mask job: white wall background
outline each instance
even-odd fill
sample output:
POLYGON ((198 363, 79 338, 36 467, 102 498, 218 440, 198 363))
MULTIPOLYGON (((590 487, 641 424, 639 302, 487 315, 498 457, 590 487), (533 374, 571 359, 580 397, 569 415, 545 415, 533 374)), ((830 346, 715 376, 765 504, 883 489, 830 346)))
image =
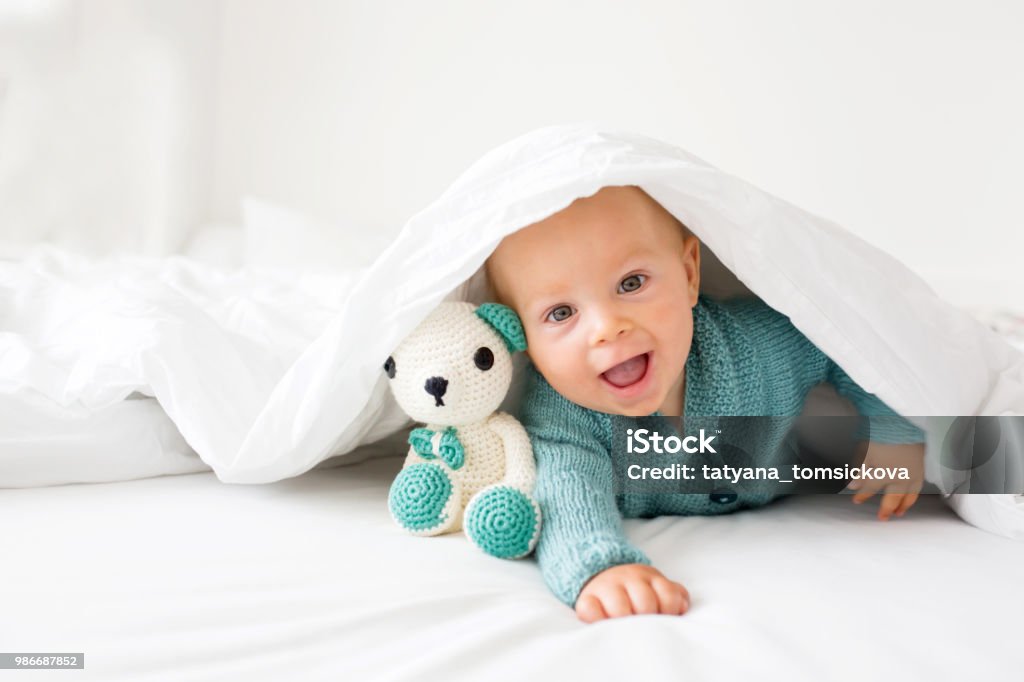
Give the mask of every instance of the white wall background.
POLYGON ((193 227, 207 221, 212 183, 216 64, 219 60, 219 6, 203 0, 0 0, 0 238, 12 252, 18 244, 47 240, 85 253, 102 253, 115 249, 158 255, 179 249, 193 227))
MULTIPOLYGON (((260 196, 325 219, 347 219, 393 233, 482 153, 515 135, 545 124, 590 119, 664 138, 796 204, 831 218, 900 258, 957 302, 1024 302, 1024 210, 1017 198, 1024 181, 1024 5, 1008 0, 967 1, 720 0, 552 1, 390 0, 70 0, 79 42, 118 40, 117 58, 92 64, 90 77, 108 79, 107 105, 119 82, 132 96, 130 113, 96 117, 86 151, 94 163, 69 168, 50 197, 57 205, 74 191, 75 173, 117 175, 96 148, 120 138, 125 126, 137 126, 136 143, 115 153, 124 187, 103 201, 143 206, 126 215, 126 227, 149 235, 130 246, 158 253, 182 247, 187 232, 206 224, 240 222, 239 199, 246 195, 260 196), (120 18, 108 24, 112 7, 120 18)), ((83 50, 52 69, 56 74, 80 71, 89 58, 83 50)), ((0 229, 11 234, 4 208, 12 180, 0 175, 0 229)), ((46 125, 63 126, 63 115, 53 114, 46 125)))

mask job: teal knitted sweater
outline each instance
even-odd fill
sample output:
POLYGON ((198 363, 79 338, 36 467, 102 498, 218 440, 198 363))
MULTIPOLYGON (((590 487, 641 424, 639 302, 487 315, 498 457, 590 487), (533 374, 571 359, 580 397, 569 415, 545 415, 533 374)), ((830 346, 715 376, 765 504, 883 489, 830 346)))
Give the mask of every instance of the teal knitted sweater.
MULTIPOLYGON (((637 424, 633 419, 592 411, 571 402, 557 393, 536 369, 530 365, 519 417, 530 436, 538 468, 536 495, 545 519, 536 554, 545 581, 557 597, 572 606, 585 583, 594 575, 610 567, 630 563, 650 563, 646 555, 625 539, 620 517, 647 517, 659 515, 713 515, 766 504, 779 494, 758 484, 731 486, 730 495, 665 493, 615 493, 612 456, 613 431, 637 424)), ((829 382, 864 415, 893 417, 871 431, 871 440, 898 443, 923 442, 923 433, 864 390, 792 325, 788 318, 755 298, 718 303, 702 296, 694 308, 694 335, 685 367, 685 418, 709 416, 794 416, 801 414, 808 391, 818 383, 829 382)), ((760 442, 757 466, 772 466, 788 429, 781 427, 760 442)))

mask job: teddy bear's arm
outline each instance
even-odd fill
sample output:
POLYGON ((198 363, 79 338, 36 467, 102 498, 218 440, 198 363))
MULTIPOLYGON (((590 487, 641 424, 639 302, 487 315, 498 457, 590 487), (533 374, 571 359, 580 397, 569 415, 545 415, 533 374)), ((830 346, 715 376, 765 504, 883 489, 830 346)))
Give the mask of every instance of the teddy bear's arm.
POLYGON ((532 494, 536 481, 536 466, 533 452, 529 437, 526 431, 519 421, 507 413, 497 412, 488 419, 488 426, 502 439, 505 455, 505 473, 501 483, 515 487, 528 494, 532 494))
POLYGON ((403 464, 403 468, 408 467, 413 464, 426 461, 418 454, 413 446, 410 446, 407 455, 403 464))

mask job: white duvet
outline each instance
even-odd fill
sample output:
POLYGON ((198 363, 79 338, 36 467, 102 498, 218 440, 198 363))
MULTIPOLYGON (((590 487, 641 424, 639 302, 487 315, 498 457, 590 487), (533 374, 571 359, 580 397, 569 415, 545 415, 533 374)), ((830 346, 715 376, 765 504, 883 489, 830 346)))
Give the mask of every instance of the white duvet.
POLYGON ((44 249, 21 262, 0 264, 0 486, 23 486, 129 478, 210 468, 226 483, 264 483, 298 475, 327 458, 393 432, 407 422, 388 395, 381 365, 391 350, 444 297, 479 299, 484 291, 480 267, 502 237, 608 185, 638 184, 692 229, 740 283, 781 312, 864 387, 907 416, 1024 414, 1024 355, 968 315, 941 300, 904 265, 841 228, 770 195, 678 149, 645 138, 574 126, 542 129, 486 154, 434 203, 412 218, 371 267, 331 275, 248 269, 227 274, 185 259, 90 261, 44 249))

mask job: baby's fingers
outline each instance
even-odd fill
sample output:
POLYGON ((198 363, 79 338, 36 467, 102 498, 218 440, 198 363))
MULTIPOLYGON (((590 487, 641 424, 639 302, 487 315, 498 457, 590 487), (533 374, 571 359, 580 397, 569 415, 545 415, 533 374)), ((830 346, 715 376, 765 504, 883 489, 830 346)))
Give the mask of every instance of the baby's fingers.
POLYGON ((658 597, 659 605, 659 613, 670 615, 681 615, 689 609, 689 596, 687 590, 681 585, 662 577, 655 577, 652 581, 652 586, 658 597))
POLYGON ((614 586, 602 591, 600 597, 602 606, 608 617, 612 618, 631 615, 634 614, 630 597, 625 588, 621 586, 614 586))
POLYGON ((591 623, 607 618, 608 616, 603 607, 600 600, 595 596, 591 595, 585 595, 578 598, 575 608, 578 617, 582 622, 591 623))
POLYGON ((576 605, 577 616, 583 621, 589 623, 608 618, 612 618, 629 615, 633 613, 631 601, 624 587, 614 585, 595 594, 593 593, 579 596, 576 605))
POLYGON ((651 584, 644 581, 628 583, 626 587, 632 606, 632 613, 637 614, 655 614, 659 613, 659 601, 658 596, 651 584))
POLYGON ((879 508, 878 515, 879 520, 885 521, 889 519, 895 510, 899 507, 903 500, 907 495, 902 492, 888 492, 883 495, 879 508))
POLYGON ((853 484, 847 486, 858 491, 852 498, 854 503, 860 504, 874 496, 883 486, 875 481, 854 481, 858 484, 856 488, 852 488, 853 484))
POLYGON ((916 502, 919 496, 919 492, 913 492, 904 496, 899 505, 894 512, 895 516, 900 517, 916 502))

